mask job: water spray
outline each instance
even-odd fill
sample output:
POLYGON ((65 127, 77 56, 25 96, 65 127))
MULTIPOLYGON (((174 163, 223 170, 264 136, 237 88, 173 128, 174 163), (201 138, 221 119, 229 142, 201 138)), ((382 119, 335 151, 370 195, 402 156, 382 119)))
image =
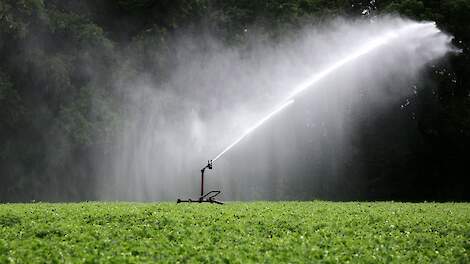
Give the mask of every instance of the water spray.
POLYGON ((213 163, 216 161, 240 142, 251 133, 267 121, 293 103, 295 97, 305 90, 313 86, 318 82, 337 70, 350 63, 386 45, 403 34, 407 33, 412 30, 424 29, 430 27, 432 30, 427 33, 430 34, 434 34, 439 32, 434 22, 423 23, 406 26, 394 31, 390 31, 378 37, 373 39, 357 49, 357 51, 338 61, 320 72, 313 75, 295 88, 286 98, 282 104, 254 125, 248 129, 237 139, 211 160, 209 160, 207 165, 201 169, 201 186, 200 197, 195 200, 190 199, 186 200, 177 199, 177 203, 186 202, 211 203, 224 204, 214 198, 222 192, 220 191, 211 191, 205 194, 204 193, 204 173, 206 169, 213 169, 213 163))

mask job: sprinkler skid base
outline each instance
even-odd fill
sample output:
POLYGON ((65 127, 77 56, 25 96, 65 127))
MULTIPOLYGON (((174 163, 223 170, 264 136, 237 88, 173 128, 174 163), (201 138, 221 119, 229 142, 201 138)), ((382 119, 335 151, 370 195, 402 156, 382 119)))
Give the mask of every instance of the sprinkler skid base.
POLYGON ((222 191, 211 191, 205 194, 204 193, 204 173, 206 169, 212 169, 212 160, 209 160, 207 165, 201 169, 201 181, 200 192, 200 196, 199 198, 194 200, 190 199, 185 200, 181 199, 177 199, 177 203, 213 203, 222 205, 224 203, 215 199, 215 197, 219 195, 222 191))

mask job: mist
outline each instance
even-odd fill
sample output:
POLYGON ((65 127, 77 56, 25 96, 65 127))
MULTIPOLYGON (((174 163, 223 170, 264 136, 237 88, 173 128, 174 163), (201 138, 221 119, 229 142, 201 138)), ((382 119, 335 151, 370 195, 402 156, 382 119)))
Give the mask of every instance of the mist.
MULTIPOLYGON (((168 77, 162 82, 155 82, 151 72, 145 72, 137 79, 128 80, 121 72, 131 70, 125 60, 116 74, 115 89, 124 94, 123 111, 124 121, 114 138, 112 152, 96 159, 94 164, 98 177, 95 184, 95 193, 100 200, 132 200, 141 201, 174 200, 181 197, 198 197, 200 169, 253 125, 272 111, 306 80, 348 56, 372 41, 403 28, 420 24, 414 21, 389 16, 355 20, 340 18, 317 25, 306 24, 302 29, 286 33, 274 41, 255 25, 244 30, 247 43, 229 46, 217 36, 206 32, 183 30, 175 33, 172 41, 173 59, 168 77)), ((363 153, 368 150, 358 135, 366 134, 367 124, 391 111, 400 112, 414 94, 419 92, 419 83, 427 82, 426 71, 454 49, 450 45, 451 37, 437 29, 434 24, 420 22, 424 27, 403 32, 388 42, 343 65, 297 95, 294 103, 254 131, 220 158, 206 175, 206 190, 220 189, 224 200, 268 200, 349 199, 367 191, 365 174, 367 169, 363 153)), ((400 141, 381 143, 395 145, 402 151, 415 137, 406 126, 411 124, 404 121, 394 128, 400 136, 400 141)), ((133 57, 130 49, 127 57, 133 57)))

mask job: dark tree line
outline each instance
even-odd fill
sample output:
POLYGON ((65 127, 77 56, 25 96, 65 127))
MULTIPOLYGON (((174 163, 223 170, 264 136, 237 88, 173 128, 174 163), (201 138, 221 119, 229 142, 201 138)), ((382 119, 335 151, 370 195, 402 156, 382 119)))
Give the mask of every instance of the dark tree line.
POLYGON ((394 13, 415 19, 436 21, 439 27, 455 36, 454 45, 462 50, 462 55, 450 57, 444 64, 429 70, 428 76, 435 81, 413 100, 413 106, 405 109, 397 116, 397 112, 384 113, 383 118, 362 124, 364 128, 357 138, 366 159, 361 161, 367 169, 364 176, 368 183, 366 194, 353 199, 442 200, 470 200, 468 166, 470 159, 467 151, 470 146, 470 62, 468 46, 470 42, 470 0, 390 0, 378 1, 336 0, 278 0, 262 1, 240 0, 175 0, 101 0, 0 0, 0 201, 59 200, 73 200, 94 199, 93 186, 96 173, 92 160, 113 151, 112 139, 122 122, 122 103, 127 93, 114 88, 113 81, 118 73, 131 81, 146 72, 157 84, 168 78, 176 51, 170 46, 172 35, 182 29, 194 28, 207 31, 223 39, 229 45, 244 45, 244 28, 254 24, 266 31, 273 40, 288 30, 298 28, 306 23, 317 23, 335 16, 372 16, 387 13, 394 13), (403 153, 383 143, 397 137, 392 126, 401 122, 414 127, 410 151, 403 153), (121 71, 123 60, 127 65, 126 72, 121 71))

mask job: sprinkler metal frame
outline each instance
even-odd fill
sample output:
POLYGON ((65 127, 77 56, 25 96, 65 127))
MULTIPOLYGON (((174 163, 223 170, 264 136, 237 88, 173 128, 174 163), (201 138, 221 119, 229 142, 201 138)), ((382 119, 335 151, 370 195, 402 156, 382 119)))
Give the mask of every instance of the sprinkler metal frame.
POLYGON ((195 200, 189 199, 185 200, 181 199, 177 199, 177 203, 213 203, 222 205, 224 203, 215 199, 215 197, 219 195, 222 192, 218 190, 214 191, 211 191, 205 194, 204 193, 204 173, 206 169, 211 169, 211 171, 213 167, 212 162, 213 164, 212 160, 209 160, 207 165, 202 168, 201 171, 201 179, 200 192, 200 196, 199 198, 195 200))

